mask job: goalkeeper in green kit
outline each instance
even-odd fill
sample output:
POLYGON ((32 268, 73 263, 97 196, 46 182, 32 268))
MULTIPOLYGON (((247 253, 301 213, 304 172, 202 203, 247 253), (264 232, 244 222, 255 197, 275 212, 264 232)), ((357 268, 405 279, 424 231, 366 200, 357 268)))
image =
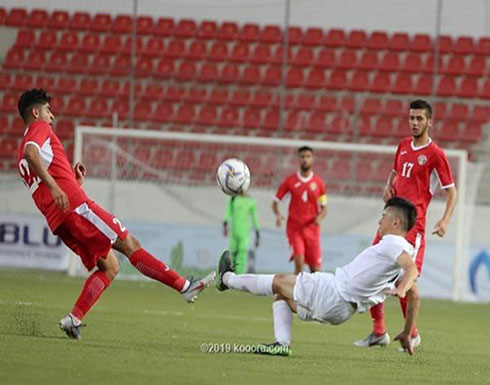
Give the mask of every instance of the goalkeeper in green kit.
POLYGON ((256 211, 256 203, 255 199, 245 194, 228 198, 223 225, 223 235, 227 237, 230 232, 230 242, 229 247, 232 258, 234 270, 236 274, 244 274, 247 270, 247 258, 249 246, 250 226, 250 217, 252 221, 255 231, 255 247, 258 247, 260 240, 258 222, 256 211))

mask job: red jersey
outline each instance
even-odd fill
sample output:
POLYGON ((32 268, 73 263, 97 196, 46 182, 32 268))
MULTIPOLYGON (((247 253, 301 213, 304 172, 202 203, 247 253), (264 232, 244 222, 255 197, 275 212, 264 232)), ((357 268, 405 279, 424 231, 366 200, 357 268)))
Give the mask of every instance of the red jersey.
POLYGON ((276 201, 280 201, 289 192, 291 196, 289 207, 288 223, 300 226, 306 226, 312 224, 320 211, 321 207, 325 205, 327 201, 325 184, 321 178, 313 174, 306 178, 302 177, 299 172, 286 177, 278 189, 275 198, 276 201))
POLYGON ((70 212, 88 199, 87 195, 79 185, 76 179, 74 171, 64 151, 62 144, 48 123, 39 121, 34 123, 27 128, 24 134, 24 137, 18 151, 18 170, 24 183, 29 190, 37 207, 46 218, 49 226, 53 232, 63 221, 70 212), (40 178, 35 175, 34 171, 30 169, 27 161, 24 157, 24 149, 27 144, 34 144, 38 149, 44 165, 50 174, 68 197, 69 203, 69 209, 65 212, 61 211, 55 204, 50 190, 40 178))
POLYGON ((423 146, 418 147, 414 147, 412 139, 413 138, 409 137, 402 140, 397 149, 393 168, 396 173, 396 177, 394 183, 395 195, 408 199, 416 206, 417 212, 417 218, 416 225, 420 226, 425 232, 425 222, 426 212, 433 195, 438 187, 445 189, 455 186, 450 166, 444 151, 439 147, 429 138, 429 143, 423 146))

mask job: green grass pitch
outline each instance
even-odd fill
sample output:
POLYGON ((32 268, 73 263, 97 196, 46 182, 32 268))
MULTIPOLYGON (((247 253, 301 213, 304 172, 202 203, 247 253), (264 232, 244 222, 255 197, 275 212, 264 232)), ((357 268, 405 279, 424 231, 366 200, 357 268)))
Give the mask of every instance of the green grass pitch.
MULTIPOLYGON (((241 345, 273 341, 271 299, 233 292, 218 293, 213 287, 203 294, 194 305, 187 304, 173 291, 156 283, 119 281, 114 283, 84 320, 87 324, 81 341, 70 340, 58 330, 57 322, 70 310, 84 280, 56 273, 38 272, 0 271, 0 384, 245 384, 397 384, 490 384, 490 305, 456 304, 444 301, 423 300, 419 322, 423 342, 413 358, 398 351, 398 345, 394 342, 386 348, 359 349, 352 346, 352 341, 365 336, 370 329, 369 315, 356 315, 343 326, 330 326, 293 320, 293 355, 289 357, 273 357, 242 353, 201 353, 200 344, 220 344, 241 345)), ((393 336, 401 329, 402 319, 397 300, 388 299, 386 309, 389 332, 393 336)))

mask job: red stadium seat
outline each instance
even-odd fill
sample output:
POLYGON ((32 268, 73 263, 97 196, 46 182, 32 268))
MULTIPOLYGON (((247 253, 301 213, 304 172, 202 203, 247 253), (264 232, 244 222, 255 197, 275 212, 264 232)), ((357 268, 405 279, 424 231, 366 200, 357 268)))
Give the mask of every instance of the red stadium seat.
POLYGON ((486 79, 478 95, 480 97, 478 98, 486 99, 490 99, 490 79, 486 79))
POLYGON ((470 62, 466 72, 467 75, 479 76, 483 76, 486 72, 486 63, 485 58, 484 58, 480 56, 473 56, 470 62))
POLYGON ((357 52, 354 50, 343 50, 341 54, 337 63, 337 67, 343 69, 352 69, 356 67, 357 65, 357 52))
POLYGON ((57 82, 54 91, 55 93, 68 94, 73 94, 76 89, 78 88, 77 85, 77 81, 75 78, 71 77, 60 77, 57 82))
MULTIPOLYGON (((433 74, 434 72, 434 65, 435 60, 433 54, 428 54, 422 68, 422 72, 429 74, 433 74)), ((441 69, 443 64, 443 59, 441 55, 439 58, 438 68, 439 70, 441 69)))
POLYGON ((1 140, 0 145, 0 158, 8 159, 12 159, 12 154, 15 154, 18 149, 19 143, 18 144, 18 139, 14 138, 5 138, 1 140))
POLYGON ((175 40, 170 40, 165 49, 165 50, 164 54, 169 57, 174 58, 178 58, 182 57, 186 55, 186 48, 185 43, 184 41, 180 39, 177 40, 173 39, 175 40))
POLYGON ((67 66, 68 62, 68 58, 66 53, 65 52, 61 52, 53 51, 50 56, 49 60, 47 62, 44 67, 46 71, 51 72, 63 72, 67 66))
POLYGON ((239 115, 239 111, 237 108, 233 107, 224 107, 222 110, 218 120, 217 119, 217 124, 218 126, 227 127, 233 127, 235 128, 240 126, 239 115))
POLYGON ((308 127, 305 120, 307 114, 303 111, 295 110, 289 110, 288 112, 287 110, 287 115, 285 121, 285 125, 284 127, 286 131, 300 131, 308 129, 308 127))
POLYGON ((423 95, 424 96, 430 95, 432 93, 433 83, 433 77, 430 75, 420 75, 418 79, 415 86, 412 91, 415 94, 423 95))
POLYGON ((57 46, 57 36, 55 31, 46 30, 41 33, 37 46, 40 48, 51 49, 57 46))
POLYGON ((409 47, 409 38, 408 34, 404 33, 394 33, 389 41, 388 45, 388 49, 394 51, 407 51, 409 47))
POLYGON ((262 112, 260 109, 256 108, 249 108, 244 111, 243 124, 245 128, 257 129, 262 127, 262 112))
POLYGON ((454 53, 462 55, 470 55, 474 53, 475 45, 474 47, 474 42, 472 37, 464 36, 460 36, 462 37, 458 37, 454 45, 453 49, 454 53))
POLYGON ((108 32, 111 30, 112 26, 112 22, 111 15, 109 14, 96 14, 92 20, 90 26, 90 30, 97 32, 108 32))
POLYGON ((224 83, 235 83, 240 76, 240 73, 238 65, 234 64, 225 64, 222 69, 221 76, 219 80, 224 83))
POLYGON ((317 111, 310 113, 310 114, 308 118, 307 125, 307 127, 308 131, 317 132, 321 133, 326 131, 328 126, 325 112, 321 111, 317 111))
POLYGON ((301 44, 303 37, 303 32, 301 28, 296 26, 290 26, 288 29, 288 44, 291 45, 296 45, 301 44))
POLYGON ((27 70, 32 70, 36 71, 39 70, 45 66, 46 62, 46 51, 42 50, 31 50, 24 64, 24 68, 27 70))
POLYGON ((4 68, 15 69, 21 68, 25 59, 24 52, 22 49, 13 47, 7 53, 3 66, 4 68))
POLYGON ((173 35, 175 27, 175 24, 173 19, 169 18, 159 18, 153 30, 153 33, 158 36, 169 36, 173 35))
POLYGON ((365 47, 371 50, 382 50, 387 49, 389 42, 388 36, 386 32, 378 31, 373 31, 370 35, 368 39, 365 47))
POLYGON ((191 19, 181 19, 176 26, 174 31, 174 35, 178 37, 186 38, 190 38, 195 36, 197 29, 197 27, 195 21, 191 19))
POLYGON ((249 48, 248 44, 244 43, 237 42, 232 48, 231 53, 228 61, 243 63, 241 62, 245 62, 249 60, 249 48))
POLYGON ((376 51, 365 51, 362 55, 358 64, 358 68, 360 69, 367 70, 374 70, 378 69, 379 65, 378 59, 378 55, 376 51))
POLYGON ((239 37, 239 31, 238 26, 236 23, 232 22, 223 22, 219 28, 217 38, 221 40, 237 40, 239 37))
POLYGON ((150 102, 146 101, 140 101, 135 104, 134 109, 134 119, 139 120, 147 120, 150 115, 151 117, 152 111, 152 106, 150 102))
POLYGON ((163 88, 161 85, 154 83, 146 83, 146 84, 143 91, 142 92, 142 98, 153 101, 154 100, 160 100, 163 98, 164 92, 163 88))
MULTIPOLYGON (((75 133, 75 127, 74 123, 70 120, 58 120, 60 121, 56 121, 56 126, 55 130, 57 134, 60 138, 65 139, 73 138, 75 133)), ((55 114, 56 116, 56 111, 55 114)))
POLYGON ((459 139, 459 126, 457 122, 451 121, 443 121, 441 125, 438 127, 437 134, 437 140, 451 141, 455 141, 459 139))
POLYGON ((281 78, 281 68, 277 66, 268 66, 266 70, 263 78, 262 83, 268 85, 273 86, 277 86, 280 84, 281 78))
POLYGON ((87 72, 90 74, 95 75, 101 75, 107 73, 111 67, 111 60, 112 56, 111 55, 103 54, 99 54, 94 56, 93 60, 90 67, 89 67, 87 72))
POLYGON ((277 130, 279 127, 279 111, 276 109, 270 109, 266 111, 263 124, 263 128, 270 130, 277 130))
POLYGON ((32 88, 33 78, 31 77, 33 76, 28 73, 17 73, 14 78, 12 84, 11 89, 21 91, 23 91, 27 89, 32 88))
POLYGON ((209 103, 218 104, 227 104, 228 102, 229 96, 229 92, 227 88, 215 87, 217 88, 213 88, 210 94, 209 103))
POLYGON ((383 110, 383 114, 389 116, 399 116, 403 115, 406 111, 402 101, 398 100, 387 100, 384 106, 383 110))
POLYGON ((289 87, 301 87, 304 83, 304 76, 303 69, 300 67, 292 67, 287 71, 286 80, 286 86, 289 87))
POLYGON ((96 52, 99 50, 100 46, 100 40, 99 35, 90 33, 86 33, 83 38, 81 43, 79 47, 79 50, 90 53, 96 52))
POLYGON ((71 58, 70 63, 66 68, 66 72, 71 73, 84 73, 86 72, 88 67, 89 67, 89 58, 88 54, 75 52, 76 53, 73 53, 71 58))
POLYGON ((319 52, 314 62, 314 65, 317 66, 321 67, 332 68, 334 67, 336 63, 336 58, 335 53, 332 49, 326 48, 322 48, 319 52))
POLYGON ((78 93, 83 95, 87 95, 89 96, 94 95, 98 92, 99 88, 99 82, 94 78, 84 78, 80 80, 80 81, 78 89, 78 93))
MULTIPOLYGON (((130 55, 132 54, 133 46, 133 39, 130 35, 125 41, 123 45, 121 53, 126 55, 130 55)), ((136 39, 136 52, 137 54, 141 53, 141 52, 143 48, 143 38, 139 35, 136 39)))
POLYGON ((322 68, 317 67, 313 67, 309 72, 306 79, 305 83, 305 87, 307 88, 314 89, 321 89, 325 87, 326 83, 325 70, 322 68))
POLYGON ((26 21, 28 15, 26 10, 22 8, 12 8, 6 17, 4 23, 5 25, 15 27, 19 27, 24 25, 26 21))
POLYGON ((205 42, 200 40, 194 40, 190 45, 188 50, 187 53, 187 57, 188 59, 197 60, 202 60, 207 54, 207 47, 205 42))
POLYGON ((135 72, 136 76, 141 77, 148 77, 152 76, 153 72, 153 67, 154 63, 152 58, 145 57, 141 57, 137 60, 136 65, 135 72))
MULTIPOLYGON (((367 38, 366 32, 362 30, 351 30, 349 33, 345 43, 346 47, 358 49, 363 48, 366 46, 367 38)), ((327 39, 327 43, 328 45, 328 41, 327 39)))
POLYGON ((70 17, 68 13, 69 12, 63 11, 58 10, 53 12, 50 17, 47 24, 47 28, 53 29, 62 30, 70 27, 69 26, 70 17))
POLYGON ((413 73, 417 73, 421 72, 422 68, 422 58, 421 54, 417 53, 408 53, 405 57, 405 59, 401 68, 402 71, 405 72, 413 73))
MULTIPOLYGON (((172 104, 165 102, 164 103, 160 102, 156 107, 152 115, 150 115, 149 119, 154 121, 163 122, 168 122, 173 121, 175 112, 172 104)), ((168 151, 165 151, 167 154, 166 156, 168 157, 168 151)))
POLYGON ((257 107, 266 107, 277 106, 278 102, 277 95, 271 93, 271 92, 264 90, 260 90, 260 89, 256 91, 255 92, 251 102, 251 105, 257 107))
POLYGON ((434 114, 438 121, 439 120, 443 120, 448 118, 449 111, 448 108, 448 104, 444 102, 438 102, 434 103, 433 108, 434 114))
POLYGON ((314 57, 314 52, 313 48, 309 47, 299 47, 296 52, 293 56, 290 63, 297 66, 308 66, 312 65, 314 57))
POLYGON ((328 88, 334 90, 344 90, 347 86, 347 72, 344 70, 334 70, 330 75, 330 77, 328 81, 328 88))
POLYGON ((32 30, 19 30, 17 36, 15 44, 16 47, 29 48, 35 45, 36 41, 36 37, 34 31, 32 30))
POLYGON ((439 96, 454 96, 456 88, 456 85, 455 78, 451 76, 443 76, 439 82, 436 93, 439 96))
POLYGON ((240 83, 247 84, 255 84, 260 83, 262 78, 260 68, 260 66, 254 65, 250 65, 245 67, 244 68, 241 75, 239 79, 240 83))
POLYGON ((5 93, 3 96, 2 100, 2 104, 0 106, 0 111, 7 112, 16 112, 17 110, 18 95, 16 94, 9 94, 5 93))
POLYGON ((426 34, 416 34, 410 44, 409 48, 411 51, 418 52, 425 52, 432 51, 433 49, 432 41, 430 36, 426 34))
POLYGON ((479 123, 474 122, 470 122, 469 124, 464 126, 464 129, 460 132, 460 136, 459 140, 466 141, 464 142, 476 143, 480 142, 483 136, 482 129, 482 125, 479 123))
POLYGON ((91 18, 89 14, 85 12, 76 12, 73 16, 71 21, 68 25, 69 29, 82 30, 87 30, 90 28, 91 22, 91 18))
POLYGON ((473 108, 470 114, 469 115, 469 119, 473 121, 480 122, 487 122, 489 119, 489 109, 487 106, 479 105, 475 105, 477 106, 473 106, 473 108))
POLYGON ((191 87, 188 91, 186 98, 187 101, 190 102, 198 104, 203 103, 207 103, 208 97, 207 87, 191 87))
POLYGON ((449 116, 451 119, 458 120, 467 120, 469 116, 469 106, 465 104, 454 104, 451 106, 451 110, 449 116))
POLYGON ((473 77, 466 77, 462 79, 459 90, 457 93, 457 96, 465 98, 476 98, 478 94, 478 83, 477 78, 473 77))
POLYGON ((368 115, 376 115, 381 114, 382 110, 382 108, 381 99, 376 99, 368 98, 363 101, 363 102, 361 106, 361 114, 368 115))
POLYGON ((241 89, 239 88, 234 91, 231 96, 229 103, 232 105, 241 106, 245 106, 249 104, 251 97, 250 91, 246 89, 241 89))
POLYGON ((114 100, 112 107, 112 112, 116 114, 117 114, 118 118, 121 119, 125 119, 128 117, 129 111, 129 103, 126 98, 122 99, 118 99, 114 100))
POLYGON ((85 99, 77 96, 72 96, 69 101, 66 109, 65 114, 69 116, 77 116, 81 117, 86 115, 86 104, 85 99))
POLYGON ((220 41, 216 41, 218 42, 213 43, 207 56, 208 60, 219 61, 217 62, 225 61, 227 61, 226 60, 228 56, 228 48, 226 43, 220 41))
POLYGON ((56 48, 59 50, 68 51, 76 51, 79 41, 78 34, 75 32, 69 31, 65 31, 61 36, 61 38, 56 48))
POLYGON ((175 71, 175 64, 173 60, 167 58, 163 58, 158 61, 155 72, 155 74, 157 77, 166 79, 170 78, 174 75, 175 71))
POLYGON ((152 33, 153 33, 154 26, 154 22, 152 18, 148 16, 138 16, 136 24, 137 24, 137 34, 140 35, 148 35, 152 33))
POLYGON ((0 25, 3 25, 5 21, 6 15, 7 17, 7 13, 5 9, 5 8, 0 7, 0 25))
POLYGON ((260 34, 260 28, 258 24, 248 23, 243 26, 241 32, 240 36, 240 40, 250 42, 256 42, 259 40, 260 34))
POLYGON ((203 82, 211 82, 215 81, 219 79, 218 65, 216 63, 210 62, 204 62, 201 66, 199 72, 197 76, 198 80, 199 80, 203 82))
POLYGON ((440 73, 448 75, 457 75, 455 76, 462 75, 465 71, 465 60, 463 56, 460 56, 454 55, 450 57, 448 62, 441 68, 440 73))
POLYGON ((8 72, 0 72, 0 89, 1 89, 5 90, 10 88, 12 81, 12 75, 8 72))
POLYGON ((113 54, 117 54, 121 51, 122 47, 122 43, 121 38, 117 35, 106 34, 104 39, 100 50, 103 53, 113 54))
POLYGON ((176 73, 176 77, 181 80, 190 80, 196 78, 197 71, 196 69, 196 65, 194 62, 188 61, 182 61, 179 66, 176 73))
POLYGON ((216 124, 217 116, 217 110, 215 106, 211 105, 205 105, 200 108, 200 109, 197 117, 195 121, 196 124, 208 126, 213 126, 216 124))
MULTIPOLYGON (((392 118, 388 117, 378 117, 375 123, 373 132, 372 133, 373 136, 390 137, 391 137, 392 134, 394 129, 393 126, 393 122, 392 118)), ((385 173, 383 176, 383 182, 386 177, 385 173)))
POLYGON ((202 21, 199 26, 196 33, 196 37, 202 39, 214 39, 217 37, 218 27, 216 22, 212 21, 202 21))
MULTIPOLYGON (((303 45, 318 46, 322 45, 323 43, 324 38, 323 31, 321 28, 309 27, 306 31, 303 37, 302 42, 303 45)), ((335 30, 332 30, 328 33, 330 33, 335 30)))
POLYGON ((453 51, 453 42, 451 36, 445 35, 440 35, 438 41, 440 54, 444 54, 449 53, 453 51))
POLYGON ((475 54, 486 56, 490 56, 490 38, 486 37, 483 37, 479 39, 475 49, 475 54))
POLYGON ((328 111, 334 111, 338 110, 338 105, 336 97, 323 95, 318 99, 318 103, 315 107, 321 110, 328 111))
POLYGON ((304 110, 308 110, 313 108, 313 107, 316 103, 316 95, 314 94, 308 94, 302 93, 298 95, 297 100, 295 106, 300 109, 304 110))
POLYGON ((358 91, 360 92, 367 91, 369 86, 370 81, 369 80, 369 73, 366 71, 360 70, 362 71, 355 71, 349 83, 348 88, 349 90, 354 91, 358 91))
POLYGON ((395 72, 400 68, 400 61, 399 54, 396 52, 388 52, 383 55, 379 67, 380 71, 395 72))
POLYGON ((386 72, 377 72, 373 80, 369 89, 371 92, 380 93, 386 93, 392 88, 391 83, 390 73, 386 72))
POLYGON ((254 49, 249 59, 250 62, 255 63, 264 64, 272 62, 271 58, 272 56, 271 46, 267 44, 257 44, 254 49))
POLYGON ((410 94, 412 90, 412 79, 410 74, 398 73, 396 76, 391 92, 395 94, 410 94))
POLYGON ((37 9, 33 9, 30 13, 26 21, 26 26, 30 27, 31 28, 39 28, 39 29, 43 28, 47 25, 49 18, 48 12, 45 10, 37 9))
POLYGON ((86 114, 88 117, 99 118, 108 118, 112 115, 110 110, 109 107, 107 100, 105 99, 95 98, 97 99, 92 99, 88 108, 86 114))
POLYGON ((114 20, 112 27, 112 31, 115 33, 120 34, 128 34, 133 32, 133 21, 132 16, 128 15, 117 15, 114 20))
POLYGON ((282 42, 282 32, 280 27, 275 25, 266 25, 263 30, 260 36, 259 41, 266 43, 276 44, 282 42))

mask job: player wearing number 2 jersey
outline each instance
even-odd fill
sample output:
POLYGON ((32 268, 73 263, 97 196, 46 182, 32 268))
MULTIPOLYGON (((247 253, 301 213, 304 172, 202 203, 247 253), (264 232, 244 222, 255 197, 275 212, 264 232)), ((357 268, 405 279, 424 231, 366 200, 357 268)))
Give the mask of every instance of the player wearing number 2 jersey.
MULTIPOLYGON (((410 104, 409 122, 412 136, 402 140, 397 149, 394 162, 393 170, 390 174, 383 196, 385 202, 393 196, 402 197, 409 200, 417 207, 417 219, 414 227, 407 234, 406 239, 415 247, 415 262, 420 275, 422 270, 425 248, 425 238, 426 212, 432 197, 437 188, 444 189, 447 193, 446 208, 443 216, 435 225, 433 233, 441 237, 445 235, 447 227, 455 207, 457 195, 449 163, 443 150, 434 143, 429 135, 429 130, 432 125, 432 109, 429 103, 423 100, 416 100, 410 104)), ((373 332, 365 339, 354 342, 356 346, 363 347, 378 345, 386 345, 390 340, 385 328, 383 303, 370 308, 373 321, 373 332)), ((411 334, 414 347, 418 346, 421 340, 415 325, 411 334)), ((407 299, 400 299, 402 311, 405 317, 407 304, 407 299)), ((374 244, 379 243, 379 237, 375 237, 374 244)))
POLYGON ((325 184, 319 176, 313 174, 312 168, 313 162, 313 151, 310 147, 304 146, 298 149, 300 164, 300 171, 287 177, 281 184, 278 189, 272 205, 273 212, 276 216, 276 225, 280 228, 283 218, 279 211, 278 204, 286 194, 290 194, 290 201, 286 232, 292 252, 291 258, 295 264, 295 274, 302 272, 305 263, 309 265, 311 273, 320 270, 322 261, 320 241, 320 224, 326 214, 326 205, 327 201, 325 184))
POLYGON ((51 230, 75 253, 79 255, 88 271, 98 267, 88 278, 83 287, 82 291, 71 312, 59 322, 60 327, 71 338, 80 339, 81 320, 98 299, 118 273, 119 267, 113 248, 127 256, 132 264, 143 274, 179 291, 187 302, 193 302, 200 291, 214 280, 214 272, 200 280, 188 280, 183 277, 146 251, 121 223, 118 219, 89 199, 82 187, 86 173, 85 167, 79 162, 72 168, 61 143, 51 127, 54 117, 50 110, 50 97, 43 89, 34 89, 23 92, 18 103, 19 112, 27 127, 18 154, 18 170, 36 205, 46 219, 51 230))

